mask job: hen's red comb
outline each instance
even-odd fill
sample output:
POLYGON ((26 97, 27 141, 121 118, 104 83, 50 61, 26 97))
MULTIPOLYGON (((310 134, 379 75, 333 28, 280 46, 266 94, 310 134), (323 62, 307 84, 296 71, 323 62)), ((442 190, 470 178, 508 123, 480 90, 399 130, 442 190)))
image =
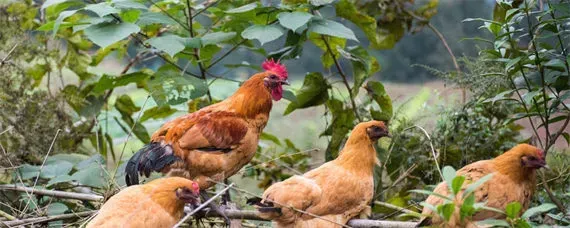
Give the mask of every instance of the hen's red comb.
POLYGON ((285 80, 286 79, 288 78, 288 73, 286 67, 279 62, 279 59, 276 63, 273 59, 269 59, 265 61, 264 61, 262 65, 262 68, 267 71, 270 71, 274 73, 280 77, 285 80))
POLYGON ((198 183, 194 182, 192 184, 193 191, 197 192, 201 191, 200 190, 198 183))

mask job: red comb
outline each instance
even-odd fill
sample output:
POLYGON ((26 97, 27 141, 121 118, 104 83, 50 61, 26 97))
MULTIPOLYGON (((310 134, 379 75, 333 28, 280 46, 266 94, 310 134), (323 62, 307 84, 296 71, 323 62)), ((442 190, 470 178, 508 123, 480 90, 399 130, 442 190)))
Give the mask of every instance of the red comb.
POLYGON ((283 79, 287 79, 288 77, 288 73, 286 68, 284 65, 280 64, 279 59, 276 63, 273 59, 269 59, 265 61, 264 61, 262 65, 262 68, 267 71, 270 71, 274 73, 283 79))
POLYGON ((195 192, 199 192, 200 189, 198 183, 194 182, 192 184, 193 189, 195 192))
POLYGON ((539 155, 541 158, 545 159, 545 154, 543 150, 540 149, 537 151, 539 155))

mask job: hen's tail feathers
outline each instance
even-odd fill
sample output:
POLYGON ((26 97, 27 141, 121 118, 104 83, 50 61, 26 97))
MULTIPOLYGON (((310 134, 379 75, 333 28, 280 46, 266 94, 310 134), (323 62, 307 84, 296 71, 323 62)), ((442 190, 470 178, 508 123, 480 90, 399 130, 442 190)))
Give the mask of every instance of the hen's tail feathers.
POLYGON ((276 213, 281 214, 281 208, 275 207, 273 203, 271 202, 267 202, 261 203, 262 199, 258 197, 253 197, 255 198, 251 198, 247 199, 246 203, 249 205, 255 205, 257 210, 262 213, 276 213))
POLYGON ((431 217, 427 217, 423 219, 415 226, 418 227, 425 227, 430 226, 432 225, 432 221, 431 217))
POLYGON ((128 162, 125 169, 125 178, 127 186, 139 184, 139 174, 148 177, 152 171, 158 172, 167 166, 180 159, 174 155, 171 145, 162 145, 158 142, 153 142, 148 144, 141 149, 132 156, 128 162))

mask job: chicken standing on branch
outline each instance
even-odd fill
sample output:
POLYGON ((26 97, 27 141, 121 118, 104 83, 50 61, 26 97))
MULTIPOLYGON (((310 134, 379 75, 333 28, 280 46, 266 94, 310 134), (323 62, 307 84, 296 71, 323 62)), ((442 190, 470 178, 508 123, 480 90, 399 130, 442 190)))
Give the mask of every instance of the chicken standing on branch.
POLYGON ((350 219, 362 213, 369 213, 369 204, 373 197, 374 188, 373 175, 374 166, 379 163, 374 146, 379 138, 389 136, 388 130, 383 122, 377 120, 358 124, 354 129, 345 146, 336 159, 326 163, 319 167, 300 176, 296 175, 284 181, 270 186, 264 193, 261 199, 250 199, 248 203, 256 205, 260 217, 274 221, 278 227, 338 227, 342 224, 346 224, 350 219))
POLYGON ((266 71, 254 75, 249 79, 231 96, 225 100, 180 117, 166 123, 152 135, 150 143, 133 155, 126 167, 126 181, 127 185, 139 184, 138 173, 148 176, 153 171, 165 173, 169 176, 180 176, 196 181, 203 190, 216 184, 212 181, 220 182, 233 175, 251 160, 255 154, 260 134, 266 125, 272 105, 272 99, 277 101, 281 99, 283 94, 282 85, 287 85, 287 72, 284 66, 279 63, 268 60, 261 65, 266 71))
POLYGON ((199 202, 199 187, 197 183, 185 178, 177 177, 171 177, 157 179, 146 184, 127 187, 109 199, 101 208, 94 219, 87 224, 87 228, 102 227, 100 228, 111 227, 167 227, 169 228, 176 224, 183 216, 185 203, 196 204, 199 202))
MULTIPOLYGON (((505 210, 506 205, 515 201, 521 203, 522 207, 521 213, 528 209, 529 205, 534 193, 537 182, 536 179, 536 170, 546 166, 545 155, 544 151, 528 144, 519 144, 503 154, 491 160, 483 160, 468 165, 457 171, 457 175, 465 176, 466 180, 461 190, 456 196, 456 200, 460 200, 463 193, 468 185, 476 181, 489 174, 493 174, 490 180, 484 183, 475 190, 475 202, 486 202, 486 206, 501 210, 505 210)), ((450 220, 445 224, 441 218, 433 213, 428 207, 424 207, 422 214, 430 217, 425 218, 418 226, 428 226, 432 225, 436 226, 455 227, 477 227, 472 221, 480 221, 491 218, 498 219, 505 219, 505 214, 495 212, 488 210, 484 210, 477 212, 467 221, 461 221, 459 210, 460 202, 456 205, 456 209, 450 220)), ((444 196, 451 195, 446 183, 442 182, 435 188, 434 192, 444 196)), ((444 199, 431 195, 426 199, 426 203, 436 206, 444 203, 444 199)))

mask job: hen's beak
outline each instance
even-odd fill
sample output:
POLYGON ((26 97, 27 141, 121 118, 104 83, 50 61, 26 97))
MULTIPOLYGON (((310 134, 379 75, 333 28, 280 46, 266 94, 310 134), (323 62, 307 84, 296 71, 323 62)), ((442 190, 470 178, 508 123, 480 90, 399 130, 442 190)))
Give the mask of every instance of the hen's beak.
POLYGON ((288 81, 286 80, 282 80, 281 83, 283 85, 290 85, 288 81))

